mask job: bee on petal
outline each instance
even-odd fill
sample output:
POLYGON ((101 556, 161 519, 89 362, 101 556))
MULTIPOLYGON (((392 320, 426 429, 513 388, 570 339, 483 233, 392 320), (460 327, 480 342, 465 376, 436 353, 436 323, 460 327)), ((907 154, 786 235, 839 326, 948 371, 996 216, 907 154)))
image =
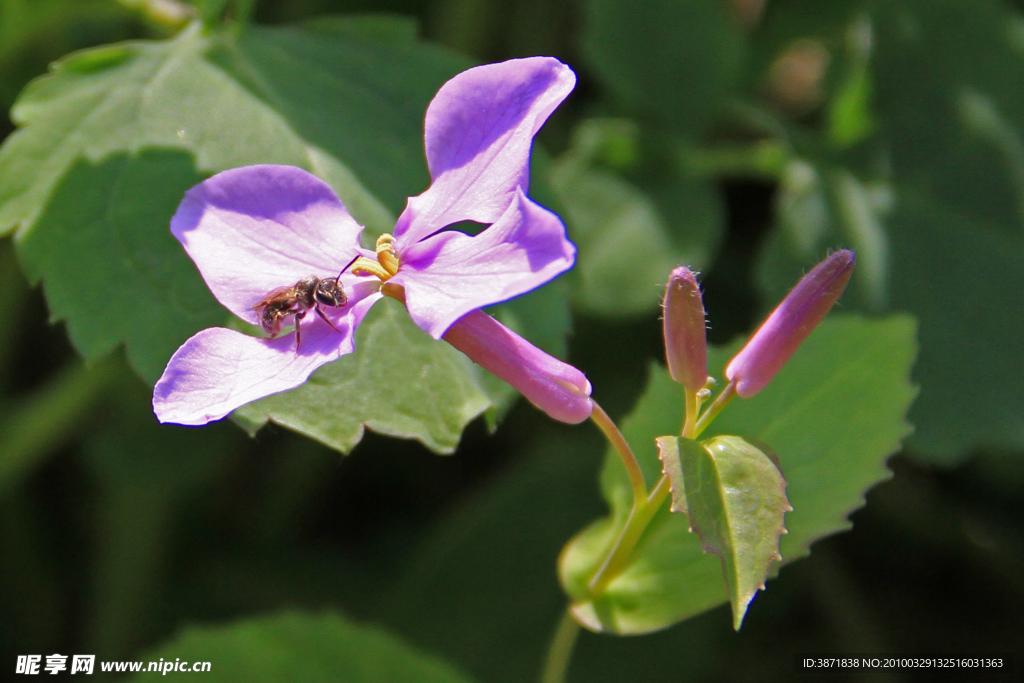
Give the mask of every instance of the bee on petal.
POLYGON ((294 316, 294 324, 296 336, 296 354, 301 343, 301 332, 300 321, 312 309, 336 331, 340 331, 324 314, 321 306, 343 307, 348 299, 338 278, 319 278, 315 276, 307 276, 291 286, 277 288, 269 292, 252 307, 257 314, 263 328, 271 338, 278 337, 289 316, 294 316))

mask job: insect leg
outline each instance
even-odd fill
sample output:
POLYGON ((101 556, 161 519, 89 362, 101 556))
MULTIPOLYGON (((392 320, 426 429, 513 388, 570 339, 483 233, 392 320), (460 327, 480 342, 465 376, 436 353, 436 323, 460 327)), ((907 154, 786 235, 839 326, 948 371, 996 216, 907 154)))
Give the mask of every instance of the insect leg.
POLYGON ((298 354, 301 342, 301 329, 300 320, 305 316, 305 311, 299 311, 295 313, 294 323, 296 338, 296 347, 295 352, 297 356, 298 354))
POLYGON ((318 303, 315 307, 316 312, 320 317, 336 331, 340 333, 342 332, 326 317, 318 303))

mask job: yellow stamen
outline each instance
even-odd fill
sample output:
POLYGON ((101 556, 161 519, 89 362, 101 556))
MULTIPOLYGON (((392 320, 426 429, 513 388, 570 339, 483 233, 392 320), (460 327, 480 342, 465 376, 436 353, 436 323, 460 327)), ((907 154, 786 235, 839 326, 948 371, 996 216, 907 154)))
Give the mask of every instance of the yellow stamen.
POLYGON ((385 270, 390 273, 390 277, 398 273, 400 263, 393 247, 394 238, 391 234, 384 233, 376 240, 376 251, 378 260, 385 270))
POLYGON ((395 275, 399 271, 400 262, 393 247, 394 237, 386 232, 378 238, 376 244, 377 261, 364 257, 357 258, 351 266, 351 271, 355 274, 370 274, 385 282, 395 275))
POLYGON ((354 261, 350 268, 351 272, 357 275, 366 274, 378 277, 382 282, 388 280, 392 275, 378 262, 365 257, 360 257, 354 261))

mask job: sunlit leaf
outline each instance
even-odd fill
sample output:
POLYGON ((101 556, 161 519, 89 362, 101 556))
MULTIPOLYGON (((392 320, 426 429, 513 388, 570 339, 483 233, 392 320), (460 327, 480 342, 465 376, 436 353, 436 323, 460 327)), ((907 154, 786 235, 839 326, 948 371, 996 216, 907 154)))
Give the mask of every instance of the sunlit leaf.
POLYGON ((703 551, 719 556, 733 611, 734 628, 739 629, 749 604, 757 590, 763 589, 771 562, 782 559, 778 552, 779 536, 785 532, 783 517, 791 508, 785 496, 786 483, 779 469, 764 452, 738 436, 719 436, 699 444, 691 440, 680 450, 690 525, 700 538, 703 551))

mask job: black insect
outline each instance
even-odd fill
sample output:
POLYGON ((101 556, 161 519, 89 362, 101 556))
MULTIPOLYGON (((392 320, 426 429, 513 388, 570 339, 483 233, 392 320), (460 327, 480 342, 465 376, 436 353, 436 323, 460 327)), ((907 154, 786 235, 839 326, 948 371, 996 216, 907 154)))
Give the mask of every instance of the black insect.
POLYGON ((265 331, 272 339, 279 335, 288 317, 293 315, 296 338, 296 353, 301 342, 300 320, 312 309, 335 330, 341 332, 323 313, 321 306, 342 307, 349 301, 339 280, 340 276, 334 278, 305 277, 293 285, 274 289, 268 293, 253 306, 265 331))

